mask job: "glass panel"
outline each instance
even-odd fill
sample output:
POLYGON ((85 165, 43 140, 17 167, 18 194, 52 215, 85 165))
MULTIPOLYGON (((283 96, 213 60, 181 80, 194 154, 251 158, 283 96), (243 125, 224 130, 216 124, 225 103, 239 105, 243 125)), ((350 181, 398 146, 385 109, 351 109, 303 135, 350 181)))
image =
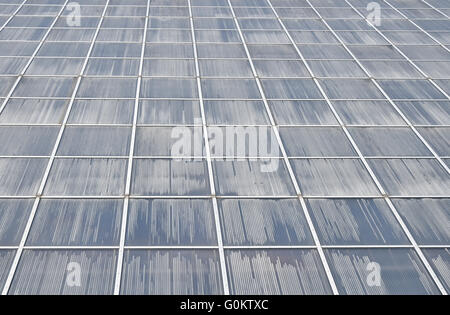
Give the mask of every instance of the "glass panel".
POLYGON ((255 80, 251 79, 202 79, 203 96, 206 98, 243 99, 257 99, 261 98, 259 91, 255 82, 255 80))
POLYGON ((226 199, 218 201, 224 245, 236 246, 269 245, 313 245, 313 240, 299 201, 292 199, 240 199, 226 199))
POLYGON ((255 125, 253 124, 265 125, 269 124, 268 118, 263 101, 205 101, 204 104, 206 119, 208 124, 225 125, 255 125))
POLYGON ((303 194, 315 196, 370 196, 379 195, 379 192, 361 161, 356 159, 299 159, 290 161, 298 181, 303 194))
POLYGON ((164 78, 146 78, 142 80, 140 96, 144 98, 196 98, 198 95, 198 93, 195 79, 164 78))
POLYGON ((438 90, 429 82, 425 80, 378 80, 380 85, 387 94, 387 95, 393 99, 445 99, 445 96, 438 90))
POLYGON ((188 246, 217 245, 216 233, 212 203, 210 200, 193 200, 157 199, 145 200, 135 199, 130 201, 128 213, 126 244, 130 246, 143 246, 147 245, 154 246, 188 246))
POLYGON ((356 156, 356 154, 342 129, 333 127, 283 127, 279 129, 280 135, 285 147, 286 151, 289 156, 356 156))
POLYGON ((0 129, 0 155, 13 156, 13 155, 32 156, 47 156, 51 155, 60 127, 28 126, 2 126, 0 129))
POLYGON ((10 271, 10 268, 12 264, 15 254, 15 250, 0 250, 0 288, 3 288, 10 271))
POLYGON ((338 124, 338 123, 328 105, 325 101, 269 101, 269 105, 272 111, 274 118, 278 124, 285 124, 289 125, 293 124, 304 125, 325 125, 338 124))
POLYGON ((79 75, 83 64, 84 60, 83 58, 34 58, 30 65, 25 73, 27 75, 69 75, 74 76, 79 75))
POLYGON ((85 295, 112 294, 114 289, 115 270, 117 259, 117 251, 109 250, 101 250, 97 251, 89 250, 24 250, 9 291, 10 295, 54 295, 58 294, 69 295, 85 295), (80 268, 81 274, 81 286, 69 286, 67 280, 71 273, 76 268, 80 268))
POLYGON ((0 123, 32 124, 48 124, 61 123, 68 101, 64 100, 54 100, 32 99, 11 99, 7 102, 6 106, 0 116, 0 123))
POLYGON ((307 204, 309 209, 319 237, 322 245, 405 245, 410 244, 408 240, 386 202, 382 199, 308 199, 307 204))
POLYGON ((446 128, 442 127, 443 128, 418 128, 419 133, 420 133, 436 152, 438 155, 445 156, 450 156, 450 128, 446 128))
POLYGON ((287 170, 282 160, 275 158, 276 159, 253 161, 249 160, 227 161, 213 161, 215 183, 218 194, 228 196, 290 196, 295 195, 295 191, 293 187, 287 170))
POLYGON ((271 250, 232 250, 226 251, 226 262, 229 280, 231 294, 258 295, 271 295, 328 294, 332 293, 318 253, 314 250, 271 250))
POLYGON ((134 98, 136 93, 136 89, 137 79, 125 78, 82 78, 80 86, 77 95, 78 97, 89 98, 134 98))
POLYGON ((262 84, 266 94, 266 97, 270 99, 319 99, 323 98, 320 92, 312 79, 262 79, 262 84))
POLYGON ((47 159, 39 158, 0 158, 0 196, 30 196, 36 193, 47 164, 47 159))
POLYGON ((67 199, 45 199, 40 201, 32 226, 27 239, 27 246, 109 246, 118 245, 119 241, 120 233, 121 214, 123 205, 121 200, 100 200, 91 199, 87 200, 67 199))
POLYGON ((85 72, 86 75, 97 76, 137 76, 139 71, 139 60, 125 59, 90 59, 87 65, 85 72))
POLYGON ((332 274, 333 274, 338 289, 341 294, 365 294, 378 295, 382 294, 395 295, 426 294, 439 294, 438 290, 416 253, 411 249, 397 249, 335 249, 325 250, 325 253, 328 258, 332 274), (376 281, 378 278, 376 274, 377 270, 380 270, 379 286, 376 281))
POLYGON ((383 95, 370 80, 344 79, 339 80, 331 79, 319 79, 319 81, 324 90, 325 94, 331 99, 382 99, 385 97, 383 95))
POLYGON ((131 128, 127 127, 87 127, 69 126, 65 128, 58 150, 57 155, 66 156, 82 156, 86 155, 93 156, 123 156, 127 155, 130 147, 131 133, 131 128))
POLYGON ((72 93, 75 86, 75 78, 59 78, 37 77, 23 77, 20 81, 15 90, 12 97, 70 97, 72 93))
POLYGON ((143 75, 146 76, 195 76, 194 60, 178 60, 170 59, 172 60, 154 59, 145 59, 143 67, 143 75))
POLYGON ((189 127, 180 126, 176 127, 141 127, 137 128, 136 135, 135 150, 134 154, 138 156, 182 156, 186 157, 193 156, 202 156, 204 148, 203 141, 203 133, 201 127, 189 127))
POLYGON ((389 194, 393 195, 410 196, 447 196, 450 185, 450 179, 447 173, 437 161, 432 159, 374 159, 368 161, 375 174, 389 194))
POLYGON ((275 60, 257 60, 253 62, 257 72, 260 77, 310 77, 310 75, 302 61, 288 60, 289 61, 275 60))
POLYGON ((194 58, 193 49, 193 45, 189 43, 190 44, 166 43, 153 43, 151 44, 146 44, 145 51, 145 57, 158 58, 194 58))
POLYGON ((338 114, 345 124, 366 125, 406 125, 406 124, 402 117, 397 113, 392 104, 387 101, 360 100, 356 101, 344 100, 346 101, 333 101, 332 104, 338 114))
POLYGON ((121 290, 121 294, 171 294, 182 295, 205 294, 223 294, 219 257, 218 252, 213 250, 155 250, 151 251, 143 250, 126 250, 124 254, 124 263, 122 275, 121 290))
POLYGON ((127 159, 89 159, 56 159, 53 164, 44 192, 48 195, 67 196, 79 196, 83 195, 106 196, 113 196, 123 194, 127 165, 127 159))
POLYGON ((205 161, 195 160, 176 160, 154 159, 137 159, 134 161, 131 187, 131 191, 133 195, 161 196, 187 195, 194 196, 201 196, 210 194, 209 180, 207 166, 205 161))
POLYGON ((392 199, 393 203, 416 241, 422 245, 446 245, 450 244, 450 231, 448 228, 448 223, 450 220, 450 199, 392 199))
POLYGON ((232 77, 236 78, 243 77, 254 77, 252 72, 248 61, 244 60, 217 60, 212 59, 208 60, 199 60, 200 73, 202 77, 232 77))
POLYGON ((427 258, 447 292, 450 291, 450 272, 449 274, 450 266, 450 250, 447 248, 443 249, 424 249, 423 252, 427 258))
POLYGON ((410 128, 383 128, 371 128, 365 127, 363 128, 349 128, 350 133, 361 151, 363 155, 372 156, 431 156, 431 153, 410 128))
POLYGON ((193 123, 201 124, 200 106, 197 101, 167 100, 146 100, 144 101, 140 101, 138 119, 138 124, 167 124, 171 125, 178 124, 195 124, 193 123))
POLYGON ((23 199, 0 199, 0 246, 18 246, 20 241, 22 237, 23 232, 27 223, 30 212, 33 205, 34 200, 30 199, 27 200, 23 199))
POLYGON ((399 108, 404 114, 413 124, 436 125, 450 125, 450 102, 417 101, 403 102, 398 102, 397 100, 396 104, 399 108))
POLYGON ((132 100, 75 100, 72 106, 68 122, 74 124, 131 124, 133 119, 134 101, 132 100))

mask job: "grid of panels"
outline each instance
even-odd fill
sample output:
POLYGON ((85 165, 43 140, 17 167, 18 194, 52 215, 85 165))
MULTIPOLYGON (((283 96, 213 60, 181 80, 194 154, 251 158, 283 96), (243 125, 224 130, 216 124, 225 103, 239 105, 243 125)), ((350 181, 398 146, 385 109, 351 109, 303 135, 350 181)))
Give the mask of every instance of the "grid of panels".
POLYGON ((449 290, 449 199, 450 61, 449 22, 450 6, 447 1, 380 1, 382 21, 378 27, 366 22, 368 0, 285 0, 109 0, 81 1, 81 26, 67 26, 71 11, 66 0, 0 1, 0 285, 3 294, 51 293, 62 294, 385 294, 411 293, 444 294, 449 290), (258 127, 273 135, 279 154, 255 158, 249 154, 226 160, 212 149, 210 135, 229 126, 258 127), (198 146, 181 158, 172 156, 173 130, 181 127, 193 134, 198 146), (64 287, 68 263, 79 262, 84 274, 81 287, 64 287), (382 266, 382 285, 374 288, 364 282, 367 263, 373 260, 382 266), (260 172, 260 164, 274 159, 279 167, 272 173, 260 172))

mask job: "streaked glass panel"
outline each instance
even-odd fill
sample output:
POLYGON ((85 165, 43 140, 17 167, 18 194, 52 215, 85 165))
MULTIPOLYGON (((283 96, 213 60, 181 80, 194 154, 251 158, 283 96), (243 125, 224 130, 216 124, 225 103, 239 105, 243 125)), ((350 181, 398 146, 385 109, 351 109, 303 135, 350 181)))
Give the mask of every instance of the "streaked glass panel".
POLYGON ((236 246, 269 245, 312 245, 313 241, 300 202, 295 199, 225 199, 219 201, 219 211, 222 227, 222 232, 224 245, 236 246))
POLYGON ((194 295, 209 294, 223 294, 223 292, 218 251, 211 250, 126 250, 124 254, 124 258, 121 287, 121 294, 144 294, 148 295, 163 294, 194 295))
POLYGON ((18 246, 20 241, 22 237, 23 232, 27 223, 30 212, 33 205, 33 199, 0 199, 0 246, 18 246))
POLYGON ((76 295, 90 295, 113 294, 115 271, 117 259, 117 250, 78 250, 74 249, 72 250, 24 250, 8 294, 13 295, 76 295), (68 277, 75 270, 81 270, 81 286, 73 285, 69 286, 67 281, 68 277))
POLYGON ((271 250, 232 250, 226 251, 226 262, 229 280, 231 294, 240 295, 277 295, 324 294, 331 294, 332 292, 318 254, 315 250, 271 250))
POLYGON ((154 246, 188 246, 217 245, 217 241, 212 201, 204 199, 134 199, 130 201, 128 213, 126 244, 130 246, 143 246, 147 245, 154 246))

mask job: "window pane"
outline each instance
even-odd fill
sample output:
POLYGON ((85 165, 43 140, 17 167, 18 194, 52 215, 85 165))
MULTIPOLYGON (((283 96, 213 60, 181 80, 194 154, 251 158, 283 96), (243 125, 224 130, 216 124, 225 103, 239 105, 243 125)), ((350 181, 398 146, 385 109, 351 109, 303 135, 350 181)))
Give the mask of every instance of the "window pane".
POLYGON ((4 155, 40 156, 50 156, 52 151, 60 128, 58 127, 24 126, 4 126, 0 128, 0 155, 4 155))
POLYGON ((295 195, 295 191, 293 187, 288 173, 283 161, 279 159, 272 159, 268 160, 252 161, 247 160, 229 161, 213 161, 214 173, 217 192, 219 195, 232 196, 290 196, 295 195))
POLYGON ((142 84, 140 94, 142 98, 196 98, 198 95, 198 93, 195 79, 162 78, 146 78, 142 80, 142 84))
POLYGON ((299 159, 290 161, 298 181, 303 194, 315 196, 370 196, 379 195, 379 192, 361 161, 356 159, 299 159))
POLYGON ((66 156, 81 156, 85 155, 94 156, 123 156, 127 155, 130 148, 131 128, 125 127, 87 127, 69 126, 65 128, 58 150, 57 155, 66 156))
POLYGON ((205 101, 204 104, 206 119, 208 124, 223 125, 265 125, 269 124, 269 121, 266 110, 262 101, 227 101, 205 101))
POLYGON ((85 200, 71 199, 45 199, 40 201, 27 241, 27 246, 109 246, 118 245, 120 234, 120 229, 122 206, 122 200, 99 200, 91 199, 85 200))
POLYGON ((33 99, 17 99, 15 98, 8 101, 0 117, 0 123, 32 124, 48 124, 59 123, 62 121, 68 102, 67 100, 55 100, 33 99))
POLYGON ((182 195, 201 196, 210 194, 209 180, 206 161, 151 159, 135 159, 133 167, 133 171, 131 187, 131 192, 135 195, 158 196, 167 196, 182 195))
POLYGON ((316 157, 321 156, 356 156, 356 154, 342 129, 334 127, 283 127, 279 129, 280 135, 285 147, 286 151, 289 156, 312 156, 316 157))
POLYGON ((231 294, 258 295, 276 295, 325 294, 332 294, 331 289, 329 284, 318 253, 314 250, 230 250, 226 252, 226 261, 231 294))
POLYGON ((9 291, 10 295, 54 295, 58 294, 69 295, 85 295, 112 294, 114 287, 115 271, 117 258, 117 251, 107 250, 94 251, 92 250, 24 250, 9 291), (81 286, 69 286, 66 281, 70 271, 73 270, 73 263, 77 263, 81 271, 81 286))
POLYGON ((335 249, 325 250, 326 255, 338 289, 341 294, 365 294, 378 295, 382 294, 395 295, 426 294, 439 294, 438 290, 416 253, 410 249, 403 249, 398 248, 394 249, 335 249), (374 285, 370 286, 367 279, 374 277, 369 274, 376 270, 370 263, 372 262, 379 264, 381 273, 380 282, 380 286, 374 285))
POLYGON ((448 223, 450 220, 450 199, 393 199, 392 201, 417 243, 423 245, 448 245, 450 242, 450 231, 448 228, 448 223))
POLYGON ((257 99, 261 98, 261 96, 254 79, 202 79, 203 96, 206 98, 233 99, 257 99))
POLYGON ((363 155, 372 156, 430 156, 431 153, 410 128, 365 128, 348 128, 351 134, 363 155))
POLYGON ((447 196, 450 185, 450 179, 447 173, 437 161, 432 159, 374 159, 368 161, 372 168, 377 178, 380 180, 381 184, 389 194, 393 195, 410 196, 447 196))
POLYGON ((166 124, 170 125, 179 124, 195 124, 193 123, 201 124, 200 106, 197 101, 171 100, 143 100, 145 101, 140 101, 138 119, 138 124, 166 124))
POLYGON ((12 264, 15 254, 15 250, 0 250, 0 288, 3 288, 10 271, 10 268, 12 264))
POLYGON ((72 106, 68 122, 74 124, 131 124, 132 122, 134 105, 134 100, 75 100, 72 106))
POLYGON ((115 196, 123 194, 127 163, 127 159, 89 159, 56 159, 53 163, 45 189, 44 193, 48 195, 77 196, 85 195, 104 196, 115 196))
POLYGON ((285 124, 289 125, 293 124, 304 125, 325 125, 338 124, 338 123, 328 105, 325 101, 314 101, 269 101, 269 105, 278 124, 285 124))
POLYGON ((333 101, 332 104, 338 114, 345 124, 368 125, 404 125, 406 124, 400 115, 388 101, 382 101, 362 100, 354 101, 346 100, 344 101, 333 101))
POLYGON ((167 294, 184 295, 207 294, 223 294, 223 290, 218 252, 211 250, 155 250, 151 251, 141 250, 127 250, 124 254, 124 264, 122 273, 121 294, 150 294, 154 295, 167 294))
POLYGON ((450 267, 450 250, 447 248, 443 249, 424 249, 423 252, 427 258, 447 292, 450 291, 450 277, 449 273, 450 267))
POLYGON ((30 196, 36 193, 45 170, 48 160, 41 158, 35 158, 31 159, 27 158, 0 158, 0 196, 30 196))
POLYGON ((154 199, 148 200, 132 199, 130 203, 128 214, 126 244, 130 246, 143 246, 147 245, 154 246, 188 246, 217 245, 216 233, 212 203, 210 200, 202 199, 197 200, 189 199, 154 199))
POLYGON ((221 220, 223 239, 224 245, 236 246, 269 245, 313 245, 313 240, 299 201, 294 199, 240 199, 225 199, 219 201, 219 212, 221 220))
POLYGON ((23 232, 27 223, 30 212, 33 205, 34 200, 30 199, 0 199, 0 246, 18 246, 20 241, 22 237, 23 232))
POLYGON ((384 199, 309 199, 307 204, 321 242, 324 245, 407 245, 409 242, 384 199))

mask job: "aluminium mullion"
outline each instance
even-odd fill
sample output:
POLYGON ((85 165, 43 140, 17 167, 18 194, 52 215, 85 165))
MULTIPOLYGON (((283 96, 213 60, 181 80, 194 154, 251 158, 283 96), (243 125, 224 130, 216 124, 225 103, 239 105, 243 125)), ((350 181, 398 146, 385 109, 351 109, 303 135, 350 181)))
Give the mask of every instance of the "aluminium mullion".
POLYGON ((201 84, 198 57, 197 46, 193 16, 191 2, 191 0, 187 0, 189 11, 189 16, 193 50, 195 63, 196 78, 197 88, 199 96, 200 110, 201 114, 203 134, 209 180, 210 184, 211 196, 213 205, 214 217, 217 239, 222 280, 224 295, 228 295, 230 294, 229 290, 228 275, 226 267, 225 257, 223 243, 221 227, 216 194, 211 155, 209 144, 207 123, 203 99, 203 93, 201 84))
MULTIPOLYGON (((447 292, 418 245, 416 241, 403 220, 386 192, 371 168, 366 159, 362 154, 348 131, 344 125, 343 128, 346 133, 349 140, 351 141, 354 148, 358 153, 366 169, 377 186, 381 194, 382 194, 392 213, 401 227, 408 239, 414 247, 415 250, 428 272, 437 287, 442 295, 447 295, 447 292)), ((362 70, 368 74, 368 71, 363 67, 359 61, 348 48, 347 46, 323 18, 313 5, 311 4, 309 0, 306 0, 327 27, 344 47, 351 55, 360 66, 362 70)), ((396 107, 392 100, 371 76, 370 80, 376 85, 379 90, 394 107, 396 107)), ((335 109, 330 102, 331 110, 335 109)), ((339 114, 336 118, 341 121, 339 114)), ((317 87, 321 88, 319 83, 317 87)), ((430 151, 434 154, 434 151, 430 151)), ((445 166, 447 170, 449 169, 445 166)))
POLYGON ((18 7, 9 17, 3 24, 0 28, 0 33, 7 25, 17 14, 27 1, 28 0, 24 0, 18 7))
POLYGON ((139 107, 139 103, 142 80, 142 76, 146 42, 147 29, 148 25, 150 9, 150 0, 147 0, 146 12, 143 37, 141 47, 141 51, 135 98, 133 117, 132 130, 129 150, 127 170, 125 192, 125 196, 122 214, 119 249, 115 280, 114 295, 119 295, 121 285, 123 261, 124 257, 126 232, 129 206, 133 160, 137 126, 139 107))
MULTIPOLYGON (((57 138, 50 158, 41 182, 30 214, 27 221, 18 249, 16 253, 3 289, 2 295, 7 295, 13 279, 26 242, 39 204, 54 160, 65 129, 66 124, 77 92, 80 85, 80 82, 85 69, 103 20, 104 15, 109 4, 109 0, 107 0, 104 9, 103 14, 98 24, 96 32, 93 38, 89 49, 85 58, 85 61, 79 75, 69 103, 57 138)), ((63 12, 69 0, 66 0, 60 12, 61 14, 63 12)), ((52 25, 54 25, 60 14, 59 14, 52 25)))
MULTIPOLYGON (((0 105, 0 116, 3 111, 7 103, 11 97, 15 90, 18 85, 25 74, 25 73, 35 57, 46 40, 49 34, 55 26, 58 19, 65 10, 69 0, 65 0, 64 4, 61 5, 61 9, 58 13, 54 19, 52 23, 48 28, 41 40, 40 40, 38 45, 33 52, 28 61, 25 65, 22 70, 17 76, 17 78, 13 85, 9 90, 9 92, 6 97, 3 101, 2 105, 0 105)), ((37 40, 32 42, 38 42, 37 40)))
MULTIPOLYGON (((440 45, 443 48, 447 51, 450 52, 450 49, 448 48, 433 36, 426 31, 421 27, 413 21, 402 12, 398 9, 392 5, 392 4, 385 0, 382 1, 384 2, 401 15, 402 15, 403 18, 407 20, 411 23, 416 27, 430 38, 440 45)), ((436 20, 434 19, 429 19, 432 20, 436 20)), ((348 4, 347 0, 345 0, 347 2, 348 4)))
MULTIPOLYGON (((450 169, 447 165, 420 133, 416 128, 406 116, 378 83, 370 74, 368 71, 361 63, 342 40, 328 24, 325 20, 322 19, 324 23, 341 43, 348 53, 353 57, 355 61, 360 67, 369 77, 371 81, 385 97, 414 133, 427 148, 437 160, 441 166, 445 169, 447 173, 450 173, 450 169)), ((441 92, 445 96, 450 99, 449 95, 427 75, 412 61, 391 41, 377 28, 371 23, 369 23, 384 39, 388 41, 391 45, 397 51, 412 65, 419 71, 426 76, 428 82, 429 82, 441 92)), ((348 3, 352 9, 356 11, 356 9, 346 0, 347 5, 348 3)))
POLYGON ((433 9, 435 10, 446 17, 448 20, 450 17, 448 15, 443 12, 438 8, 437 8, 434 6, 430 4, 426 1, 425 0, 421 0, 421 2, 429 6, 433 9))
POLYGON ((247 56, 259 91, 263 99, 264 105, 272 126, 272 129, 276 137, 286 167, 300 203, 316 248, 320 257, 322 265, 327 276, 327 279, 334 295, 338 295, 339 293, 335 282, 323 250, 317 233, 311 218, 301 191, 289 160, 274 119, 259 77, 254 66, 246 41, 241 29, 233 7, 230 0, 227 0, 232 13, 235 24, 247 56))

